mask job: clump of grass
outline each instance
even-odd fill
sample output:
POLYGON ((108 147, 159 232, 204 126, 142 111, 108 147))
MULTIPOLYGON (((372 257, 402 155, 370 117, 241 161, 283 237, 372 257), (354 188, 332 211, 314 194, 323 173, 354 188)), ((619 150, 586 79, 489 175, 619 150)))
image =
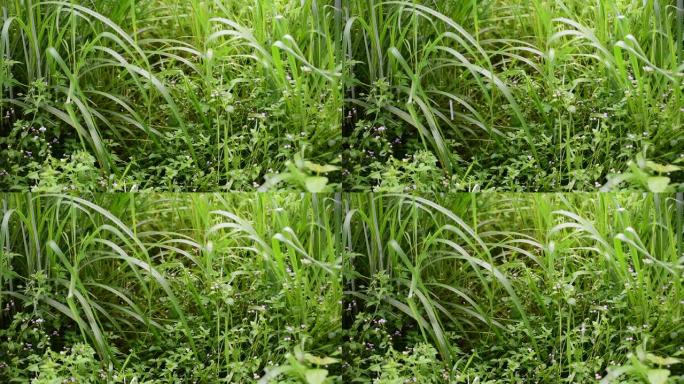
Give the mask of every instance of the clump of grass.
POLYGON ((333 379, 339 369, 335 356, 339 356, 341 284, 339 278, 338 233, 335 229, 341 220, 341 206, 333 196, 316 195, 238 194, 222 195, 132 194, 98 195, 89 200, 64 195, 3 195, 0 234, 0 308, 0 323, 9 330, 2 340, 0 376, 5 379, 69 379, 70 359, 43 366, 44 362, 70 351, 98 369, 80 375, 79 380, 111 380, 216 381, 248 382, 274 371, 333 379), (299 360, 299 355, 306 356, 293 371, 285 370, 299 360))
MULTIPOLYGON (((347 62, 345 131, 351 188, 384 190, 374 175, 378 172, 395 172, 394 162, 428 150, 437 158, 432 167, 442 178, 433 185, 419 185, 422 190, 492 189, 526 191, 595 190, 607 183, 610 175, 629 171, 628 163, 644 151, 646 158, 660 164, 675 166, 683 161, 684 144, 681 139, 683 75, 681 8, 657 0, 592 2, 512 1, 449 1, 350 1, 343 37, 347 62)), ((676 189, 681 181, 681 172, 672 179, 676 189)))
POLYGON ((675 328, 682 319, 684 268, 682 261, 682 196, 662 194, 566 194, 562 195, 488 194, 450 194, 429 199, 405 195, 359 195, 350 197, 342 237, 349 256, 346 279, 345 325, 349 335, 345 345, 350 365, 349 378, 363 377, 365 381, 420 378, 427 382, 466 382, 495 380, 499 382, 583 382, 629 374, 636 378, 653 375, 674 380, 684 374, 681 364, 683 334, 675 328))
MULTIPOLYGON (((34 188, 41 191, 36 174, 62 187, 69 182, 62 176, 68 171, 52 166, 52 159, 68 159, 80 150, 92 155, 95 161, 88 171, 96 179, 99 190, 159 189, 164 190, 252 190, 264 183, 265 176, 286 171, 285 163, 301 152, 311 161, 322 165, 338 162, 340 104, 338 50, 332 17, 338 8, 315 0, 306 0, 295 6, 287 2, 264 0, 231 4, 150 0, 114 3, 102 2, 33 1, 11 1, 2 6, 0 84, 0 150, 6 161, 0 164, 3 190, 34 188)), ((80 189, 90 188, 86 182, 80 189)))

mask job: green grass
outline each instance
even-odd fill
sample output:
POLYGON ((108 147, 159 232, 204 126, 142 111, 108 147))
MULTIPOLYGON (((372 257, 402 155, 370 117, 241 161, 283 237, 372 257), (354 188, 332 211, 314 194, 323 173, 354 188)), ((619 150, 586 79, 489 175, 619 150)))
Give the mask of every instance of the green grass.
POLYGON ((391 191, 417 184, 422 191, 449 191, 488 189, 522 191, 595 190, 607 184, 611 189, 632 187, 657 192, 681 189, 684 146, 682 139, 684 68, 681 2, 656 0, 636 1, 498 1, 379 1, 351 0, 343 34, 343 46, 348 64, 344 77, 346 90, 345 136, 348 144, 349 187, 356 190, 370 189, 391 191), (656 168, 637 161, 638 156, 654 161, 656 168), (415 163, 428 164, 429 168, 415 173, 415 163), (427 152, 432 157, 426 162, 413 160, 427 152), (668 177, 649 182, 645 177, 668 177), (428 174, 440 172, 434 181, 428 174), (629 163, 639 163, 635 171, 629 163))
POLYGON ((342 236, 349 256, 347 268, 345 314, 349 337, 346 346, 349 361, 353 362, 349 378, 362 377, 361 381, 398 382, 417 377, 419 382, 477 382, 589 382, 602 378, 613 383, 618 376, 631 382, 662 383, 649 375, 664 375, 674 383, 684 375, 682 363, 684 335, 677 327, 684 315, 683 212, 682 195, 628 194, 490 194, 449 194, 433 200, 405 195, 351 195, 342 236))
POLYGON ((0 6, 0 294, 0 382, 65 383, 442 383, 684 383, 684 216, 684 0, 6 0, 0 6))
POLYGON ((339 277, 340 259, 337 253, 342 214, 339 196, 284 194, 100 194, 89 200, 63 195, 5 194, 2 198, 2 218, 0 230, 0 325, 0 377, 3 381, 65 379, 78 374, 79 381, 137 382, 191 382, 250 382, 262 376, 293 380, 314 375, 332 381, 339 370, 341 327, 341 281, 339 277))
POLYGON ((680 194, 592 193, 558 194, 469 193, 420 196, 401 194, 154 194, 136 193, 96 194, 86 199, 65 194, 25 194, 2 194, 0 224, 0 379, 58 383, 71 377, 90 382, 217 382, 301 382, 310 384, 340 382, 513 382, 613 382, 678 383, 684 375, 684 334, 679 328, 684 312, 684 196, 680 194))
MULTIPOLYGON (((143 189, 190 191, 253 190, 265 183, 272 176, 284 173, 286 181, 292 179, 288 164, 300 156, 316 164, 339 163, 341 93, 339 56, 333 15, 339 15, 339 7, 316 0, 297 2, 270 0, 232 2, 156 0, 96 1, 9 1, 2 4, 0 36, 0 152, 5 161, 0 164, 3 190, 57 191, 75 182, 79 190, 113 191, 143 189)), ((308 175, 324 177, 326 172, 299 167, 308 175)))

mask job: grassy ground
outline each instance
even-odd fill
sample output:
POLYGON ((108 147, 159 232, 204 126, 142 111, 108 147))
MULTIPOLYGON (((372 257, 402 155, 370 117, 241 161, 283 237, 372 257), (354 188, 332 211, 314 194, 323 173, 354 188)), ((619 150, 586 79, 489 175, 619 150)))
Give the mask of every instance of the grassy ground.
POLYGON ((84 382, 247 382, 266 381, 322 383, 332 381, 340 372, 341 336, 341 300, 340 259, 337 252, 342 214, 341 204, 332 195, 264 194, 193 195, 173 194, 102 194, 88 200, 60 195, 5 194, 1 197, 0 265, 0 381, 49 383, 84 382))
POLYGON ((449 191, 490 189, 520 191, 608 190, 631 188, 660 192, 683 189, 684 137, 681 133, 684 122, 684 5, 682 1, 644 0, 557 1, 553 0, 408 1, 350 0, 348 6, 343 45, 348 64, 344 78, 347 102, 344 126, 348 149, 349 189, 388 191, 449 191))
POLYGON ((399 195, 351 195, 343 231, 345 247, 345 311, 347 378, 348 382, 417 383, 591 383, 678 383, 684 380, 684 335, 681 326, 684 314, 684 196, 643 194, 453 194, 431 199, 399 195))
POLYGON ((332 3, 317 0, 199 1, 154 0, 84 1, 10 0, 2 3, 0 15, 0 189, 60 192, 71 187, 81 191, 157 190, 204 191, 294 188, 315 192, 335 188, 334 164, 340 161, 341 88, 335 20, 341 20, 332 3))

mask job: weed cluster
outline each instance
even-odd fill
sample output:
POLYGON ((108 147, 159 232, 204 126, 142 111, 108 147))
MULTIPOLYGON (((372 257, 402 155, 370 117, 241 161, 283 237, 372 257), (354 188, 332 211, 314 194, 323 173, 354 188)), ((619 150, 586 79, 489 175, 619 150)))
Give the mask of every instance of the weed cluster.
POLYGON ((684 200, 671 195, 600 194, 535 195, 530 194, 451 194, 430 200, 420 197, 397 195, 357 195, 352 198, 343 229, 347 259, 345 286, 347 292, 344 309, 346 329, 345 356, 349 365, 348 378, 366 382, 541 383, 631 382, 676 383, 684 379, 684 334, 678 325, 684 317, 684 244, 683 240, 684 200))
MULTIPOLYGON (((167 0, 70 2, 66 1, 13 1, 2 4, 0 51, 0 189, 47 191, 73 188, 77 190, 122 191, 150 189, 180 191, 253 190, 265 183, 265 177, 289 172, 285 164, 298 156, 329 167, 340 161, 340 113, 342 101, 337 53, 332 5, 314 0, 297 2, 262 0, 246 5, 239 2, 171 1, 167 0)), ((334 188, 335 180, 311 170, 306 176, 321 177, 334 188)))
POLYGON ((684 37, 682 31, 684 8, 661 0, 534 1, 402 1, 351 0, 342 43, 348 63, 344 79, 348 106, 344 117, 350 187, 355 190, 393 190, 383 175, 399 175, 400 186, 426 192, 436 189, 443 191, 503 190, 516 191, 564 191, 626 188, 654 191, 683 189, 684 142, 682 132, 684 113, 684 37), (429 162, 421 162, 433 176, 415 170, 412 158, 426 151, 434 156, 429 162), (650 159, 657 167, 630 166, 639 157, 650 159))
POLYGON ((266 195, 166 195, 124 194, 98 195, 93 201, 62 195, 14 195, 2 196, 2 225, 0 232, 0 381, 73 382, 249 382, 262 377, 292 378, 314 376, 322 383, 338 375, 341 350, 340 302, 342 294, 336 245, 339 237, 334 229, 342 217, 341 205, 330 196, 266 195))
POLYGON ((0 4, 0 382, 65 383, 448 383, 684 383, 684 270, 684 0, 6 0, 0 4))

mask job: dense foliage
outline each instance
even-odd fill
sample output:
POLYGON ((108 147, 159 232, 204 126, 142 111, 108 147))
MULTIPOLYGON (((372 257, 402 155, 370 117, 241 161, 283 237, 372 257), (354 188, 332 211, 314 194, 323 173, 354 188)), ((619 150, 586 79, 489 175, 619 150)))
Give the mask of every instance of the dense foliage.
POLYGON ((362 383, 385 384, 430 383, 684 383, 684 0, 4 0, 0 5, 0 383, 362 383))
POLYGON ((350 189, 388 191, 454 191, 488 189, 520 191, 554 191, 634 188, 659 192, 683 189, 684 175, 684 2, 672 0, 475 0, 459 1, 437 0, 350 0, 343 45, 348 64, 344 78, 347 101, 344 120, 350 189))
POLYGON ((87 200, 66 195, 7 194, 3 196, 0 241, 0 379, 42 382, 88 381, 97 382, 217 382, 358 382, 391 383, 420 382, 614 382, 675 383, 684 379, 684 333, 678 326, 684 319, 684 197, 680 194, 447 194, 430 198, 390 194, 311 195, 309 194, 100 194, 87 200))
POLYGON ((353 195, 344 224, 346 295, 344 314, 347 337, 345 354, 349 381, 384 383, 561 383, 613 382, 630 383, 678 383, 684 380, 684 232, 684 196, 644 194, 452 194, 431 200, 411 195, 353 195))
POLYGON ((260 379, 319 384, 332 381, 340 370, 341 340, 339 258, 336 247, 342 214, 341 205, 330 196, 283 194, 178 195, 128 194, 98 195, 90 201, 68 196, 15 194, 2 196, 0 244, 0 382, 62 383, 67 382, 253 382, 260 379))
POLYGON ((317 192, 335 187, 335 163, 340 162, 342 96, 334 20, 340 16, 331 3, 317 0, 201 1, 161 0, 85 1, 9 0, 2 3, 0 15, 0 189, 60 192, 71 187, 80 191, 112 191, 144 189, 189 191, 250 190, 259 188, 295 188, 317 192))

